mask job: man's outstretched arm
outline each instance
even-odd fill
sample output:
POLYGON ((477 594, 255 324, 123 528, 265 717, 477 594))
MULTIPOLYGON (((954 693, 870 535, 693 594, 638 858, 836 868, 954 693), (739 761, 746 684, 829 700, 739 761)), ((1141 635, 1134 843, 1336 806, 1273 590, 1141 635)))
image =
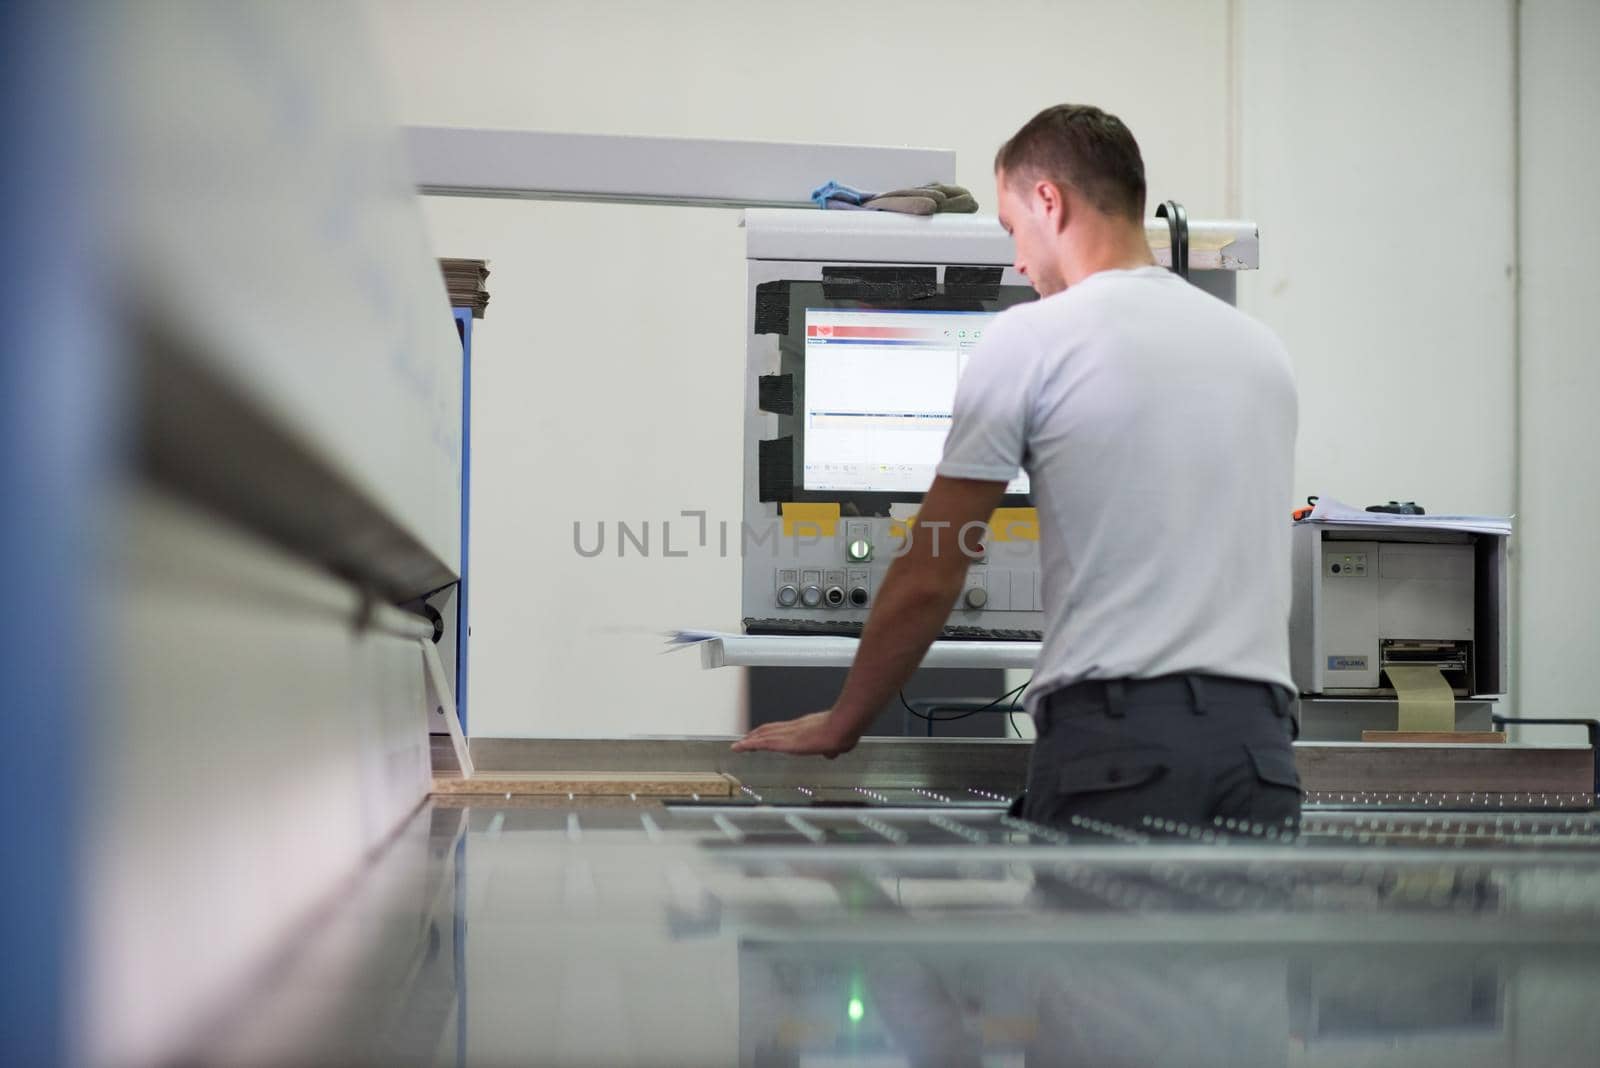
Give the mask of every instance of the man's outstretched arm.
MULTIPOLYGON (((987 522, 1003 497, 1006 483, 936 477, 908 534, 910 549, 891 564, 867 621, 854 662, 834 707, 795 719, 762 725, 734 745, 736 751, 766 750, 833 757, 852 748, 878 712, 914 672, 944 624, 963 585, 971 558, 958 543, 958 533, 968 524, 987 522)), ((979 532, 972 530, 966 548, 975 549, 979 532)))

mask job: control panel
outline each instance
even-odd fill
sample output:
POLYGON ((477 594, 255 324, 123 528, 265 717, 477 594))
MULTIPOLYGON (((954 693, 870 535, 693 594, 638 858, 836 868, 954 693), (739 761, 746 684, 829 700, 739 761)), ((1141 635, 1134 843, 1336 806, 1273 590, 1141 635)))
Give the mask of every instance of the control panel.
MULTIPOLYGON (((860 623, 868 617, 890 565, 905 548, 904 525, 885 518, 839 520, 831 536, 779 536, 772 545, 747 553, 744 615, 760 619, 782 619, 860 623), (771 554, 763 567, 750 557, 771 554)), ((1017 540, 969 547, 967 573, 949 620, 953 624, 1000 629, 1041 629, 1044 614, 1036 541, 1017 540)), ((952 536, 940 551, 959 552, 952 536)))
POLYGON ((1367 576, 1368 554, 1362 551, 1332 552, 1324 557, 1324 565, 1327 576, 1335 578, 1358 578, 1367 576))
MULTIPOLYGON (((954 415, 957 387, 995 317, 1038 296, 1012 264, 1011 244, 991 220, 941 218, 910 230, 893 220, 857 217, 843 222, 824 213, 753 212, 746 216, 748 302, 745 395, 741 608, 746 629, 753 633, 857 633, 873 609, 891 565, 904 548, 905 533, 933 480, 954 415)), ((1043 626, 1037 521, 1024 471, 1008 482, 998 507, 993 541, 972 555, 946 629, 949 638, 1032 640, 1043 626)), ((961 553, 951 530, 939 533, 941 552, 961 553)))

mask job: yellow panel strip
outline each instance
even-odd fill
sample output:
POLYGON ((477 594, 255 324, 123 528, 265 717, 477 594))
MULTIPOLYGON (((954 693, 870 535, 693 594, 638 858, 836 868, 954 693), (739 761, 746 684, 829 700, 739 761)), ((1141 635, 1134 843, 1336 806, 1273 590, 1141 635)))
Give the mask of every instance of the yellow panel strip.
POLYGON ((1034 508, 1001 508, 995 510, 990 520, 991 536, 994 541, 1039 541, 1038 511, 1034 508))
POLYGON ((810 503, 782 502, 781 507, 783 537, 832 537, 836 535, 840 514, 840 505, 836 503, 810 503))
MULTIPOLYGON (((1002 508, 994 510, 989 522, 993 541, 1039 541, 1039 527, 1037 510, 1033 508, 1002 508)), ((910 527, 915 524, 917 516, 913 515, 903 521, 895 520, 890 523, 890 536, 900 538, 907 536, 910 527)))

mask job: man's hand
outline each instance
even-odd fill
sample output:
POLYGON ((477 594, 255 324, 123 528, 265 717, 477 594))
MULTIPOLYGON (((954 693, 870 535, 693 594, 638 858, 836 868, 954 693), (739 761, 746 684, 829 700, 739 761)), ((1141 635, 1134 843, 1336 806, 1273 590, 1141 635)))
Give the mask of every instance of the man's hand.
POLYGON ((854 748, 859 737, 842 732, 830 709, 789 720, 765 724, 755 729, 732 746, 735 752, 772 751, 798 755, 821 755, 831 759, 854 748))

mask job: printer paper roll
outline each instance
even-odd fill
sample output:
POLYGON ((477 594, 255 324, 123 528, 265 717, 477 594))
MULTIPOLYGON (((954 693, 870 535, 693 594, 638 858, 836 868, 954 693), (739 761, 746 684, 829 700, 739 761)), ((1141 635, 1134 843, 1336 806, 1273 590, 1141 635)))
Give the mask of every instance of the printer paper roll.
POLYGON ((1449 684, 1437 668, 1424 666, 1392 666, 1384 669, 1399 698, 1399 715, 1398 730, 1402 732, 1451 732, 1455 730, 1454 695, 1449 684))

